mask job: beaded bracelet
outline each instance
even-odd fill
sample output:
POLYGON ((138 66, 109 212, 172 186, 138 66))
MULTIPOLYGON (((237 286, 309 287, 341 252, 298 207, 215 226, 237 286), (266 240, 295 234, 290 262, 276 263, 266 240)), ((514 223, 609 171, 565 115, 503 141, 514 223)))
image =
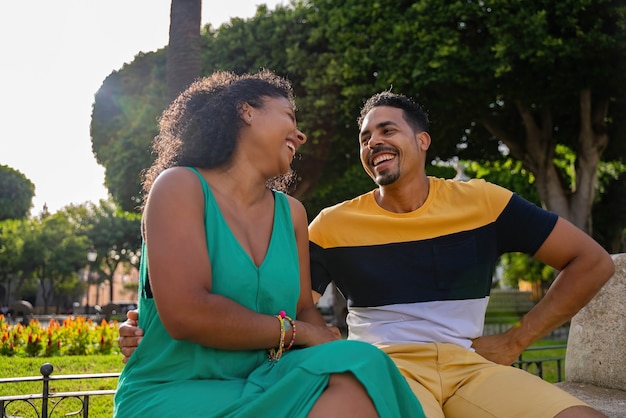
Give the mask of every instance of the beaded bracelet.
POLYGON ((279 316, 285 320, 287 320, 292 329, 292 334, 291 339, 288 345, 283 351, 287 351, 291 349, 295 343, 296 337, 296 326, 295 322, 292 318, 287 315, 285 311, 279 311, 279 316))
POLYGON ((280 338, 278 348, 276 349, 273 348, 268 350, 268 357, 270 361, 275 362, 279 360, 282 357, 285 334, 285 326, 283 318, 280 314, 275 316, 279 320, 280 324, 280 338))

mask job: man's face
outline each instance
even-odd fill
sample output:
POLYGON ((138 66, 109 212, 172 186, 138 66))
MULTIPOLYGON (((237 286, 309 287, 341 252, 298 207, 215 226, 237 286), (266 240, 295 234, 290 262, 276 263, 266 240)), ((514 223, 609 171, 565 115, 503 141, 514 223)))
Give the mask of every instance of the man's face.
POLYGON ((410 171, 424 166, 425 153, 430 143, 430 137, 424 132, 414 132, 403 116, 403 110, 398 108, 386 106, 378 106, 368 112, 363 121, 359 135, 360 145, 360 157, 364 168, 370 177, 380 186, 392 184, 400 178, 402 170, 410 171))

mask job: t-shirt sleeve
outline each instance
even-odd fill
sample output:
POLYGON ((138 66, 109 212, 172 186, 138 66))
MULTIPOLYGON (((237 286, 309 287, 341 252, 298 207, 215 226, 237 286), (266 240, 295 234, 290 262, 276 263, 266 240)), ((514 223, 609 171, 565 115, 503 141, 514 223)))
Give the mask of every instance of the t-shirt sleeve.
POLYGON ((312 290, 322 294, 324 293, 328 285, 331 281, 331 278, 326 267, 326 264, 324 260, 324 249, 318 245, 311 241, 310 242, 310 256, 311 260, 310 264, 311 272, 311 280, 312 290))
POLYGON ((522 252, 533 256, 552 231, 558 219, 558 215, 549 211, 545 210, 514 193, 496 221, 498 240, 500 249, 500 253, 513 252, 522 252))

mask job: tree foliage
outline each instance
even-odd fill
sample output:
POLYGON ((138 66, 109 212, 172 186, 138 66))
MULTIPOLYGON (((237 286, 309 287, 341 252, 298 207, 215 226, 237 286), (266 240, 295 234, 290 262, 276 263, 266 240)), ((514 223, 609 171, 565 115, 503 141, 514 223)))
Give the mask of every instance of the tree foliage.
POLYGON ((156 52, 145 54, 141 53, 137 55, 131 64, 125 64, 119 71, 115 71, 106 78, 95 96, 90 127, 93 151, 99 164, 105 167, 105 184, 115 201, 126 211, 136 211, 141 202, 141 172, 152 164, 151 143, 157 132, 157 120, 167 104, 166 87, 166 55, 164 49, 156 52))
POLYGON ((97 278, 94 284, 98 285, 108 282, 110 299, 114 300, 113 278, 120 264, 138 267, 141 247, 141 239, 140 214, 123 210, 112 201, 101 200, 98 205, 92 204, 70 205, 62 210, 65 216, 80 229, 81 233, 87 238, 88 246, 84 248, 81 259, 84 267, 87 263, 86 256, 88 249, 94 249, 97 255, 96 259, 89 267, 91 272, 97 278))
POLYGON ((535 259, 528 255, 520 253, 507 253, 502 256, 500 260, 503 273, 503 281, 506 286, 517 287, 520 280, 532 283, 535 282, 543 282, 551 284, 555 276, 555 272, 553 268, 535 259))
POLYGON ((47 313, 52 305, 58 311, 84 293, 86 284, 82 275, 88 263, 87 252, 92 246, 99 256, 91 267, 98 278, 98 284, 108 281, 111 294, 114 273, 120 264, 137 267, 141 250, 140 215, 135 212, 126 212, 110 201, 100 201, 98 205, 90 204, 70 205, 51 215, 46 213, 34 218, 0 221, 0 283, 5 284, 6 293, 1 303, 9 303, 11 299, 23 298, 35 305, 38 293, 42 297, 44 304, 43 310, 47 313))
POLYGON ((20 277, 21 271, 20 259, 23 250, 24 236, 22 229, 25 221, 21 220, 10 220, 0 221, 0 283, 4 284, 5 293, 0 300, 0 305, 8 306, 12 287, 20 277))
MULTIPOLYGON (((335 133, 342 125, 338 113, 340 99, 339 94, 339 80, 327 73, 332 64, 332 56, 329 52, 326 40, 315 36, 316 24, 313 11, 302 2, 292 2, 289 7, 279 5, 272 12, 264 5, 259 6, 254 17, 247 20, 236 18, 216 30, 209 27, 205 28, 205 39, 203 69, 204 75, 219 70, 232 71, 236 73, 253 72, 263 68, 268 68, 290 80, 294 88, 298 109, 298 126, 308 136, 308 145, 300 149, 301 155, 294 162, 294 168, 299 175, 298 185, 293 194, 301 199, 313 193, 319 178, 328 170, 333 170, 333 166, 327 162, 335 133)), ((332 171, 336 175, 341 175, 343 171, 332 171)))
POLYGON ((27 177, 20 172, 5 165, 0 165, 0 221, 8 219, 21 219, 27 217, 32 205, 32 200, 34 196, 35 186, 27 177))
POLYGON ((603 192, 597 199, 596 203, 593 208, 594 230, 594 236, 599 243, 611 253, 621 253, 626 251, 626 209, 626 171, 622 165, 619 170, 614 170, 615 164, 608 164, 601 168, 602 177, 612 180, 606 182, 603 192))
POLYGON ((48 312, 48 307, 60 301, 63 294, 59 294, 59 289, 71 290, 71 286, 67 286, 68 282, 73 282, 74 286, 78 286, 77 273, 80 268, 84 266, 85 252, 89 245, 87 237, 81 233, 79 226, 73 223, 63 212, 61 211, 42 218, 34 218, 26 221, 26 228, 23 228, 24 234, 24 240, 21 258, 22 271, 24 279, 36 279, 39 283, 44 305, 44 312, 48 312))
POLYGON ((95 265, 101 278, 108 280, 110 301, 114 301, 115 295, 113 285, 113 277, 120 263, 137 267, 141 251, 141 236, 140 215, 135 212, 123 211, 112 202, 101 201, 99 206, 91 206, 86 222, 87 227, 86 234, 98 255, 95 265))
POLYGON ((367 96, 386 88, 414 97, 425 104, 434 120, 432 131, 434 139, 430 155, 446 159, 453 154, 465 159, 482 160, 500 158, 501 144, 535 176, 537 188, 542 204, 589 231, 590 210, 594 197, 597 166, 610 138, 618 144, 625 142, 623 130, 619 129, 617 117, 625 96, 626 76, 625 58, 626 24, 623 5, 616 1, 573 0, 556 2, 546 0, 524 1, 446 1, 430 0, 397 2, 388 0, 367 2, 319 0, 312 2, 318 6, 326 37, 342 63, 341 68, 345 83, 342 93, 355 106, 348 113, 356 114, 358 104, 367 96), (564 174, 554 165, 555 149, 561 143, 576 151, 575 176, 573 188, 563 181, 564 174))
MULTIPOLYGON (((289 78, 294 84, 299 110, 299 125, 309 138, 294 165, 301 179, 294 194, 305 202, 310 216, 315 216, 319 209, 373 187, 359 165, 356 118, 363 101, 372 94, 387 89, 406 94, 423 103, 431 116, 433 142, 429 156, 446 160, 453 156, 485 164, 499 164, 503 171, 508 165, 532 178, 537 202, 590 231, 591 209, 597 190, 610 191, 613 180, 599 185, 597 174, 603 160, 621 162, 626 155, 626 140, 623 125, 626 97, 626 9, 618 0, 506 0, 421 0, 413 1, 379 0, 313 0, 295 1, 271 11, 260 5, 253 19, 234 19, 217 29, 208 26, 203 29, 202 63, 203 75, 220 69, 241 73, 267 67, 289 78), (561 149, 572 150, 575 159, 562 158, 561 149)), ((165 105, 163 51, 138 55, 134 62, 109 76, 96 96, 92 122, 93 146, 107 171, 107 183, 115 199, 126 210, 133 210, 138 200, 140 172, 152 162, 148 155, 149 144, 156 131, 156 118, 165 105), (150 105, 150 117, 138 118, 132 114, 150 105)), ((514 187, 526 187, 521 180, 509 175, 514 187)), ((613 224, 612 229, 622 231, 624 226, 613 224)))

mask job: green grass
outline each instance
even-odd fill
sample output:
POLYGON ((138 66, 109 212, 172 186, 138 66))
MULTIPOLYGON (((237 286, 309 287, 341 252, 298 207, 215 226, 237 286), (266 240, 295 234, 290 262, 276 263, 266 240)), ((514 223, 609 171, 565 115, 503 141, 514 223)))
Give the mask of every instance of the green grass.
MULTIPOLYGON (((41 376, 39 369, 46 362, 52 364, 54 368, 52 376, 71 374, 100 373, 120 372, 123 367, 120 355, 93 355, 91 356, 70 356, 27 358, 1 357, 0 378, 34 376, 41 376)), ((116 389, 117 379, 89 379, 85 380, 52 381, 50 385, 50 392, 63 392, 112 389, 116 389)), ((112 395, 89 397, 89 418, 96 418, 111 417, 113 409, 113 399, 112 395)), ((42 381, 37 382, 10 383, 0 385, 0 396, 4 396, 28 394, 42 394, 42 381)), ((24 418, 37 417, 32 408, 22 402, 13 402, 6 412, 8 416, 19 416, 24 418)), ((68 399, 61 402, 55 409, 51 417, 61 417, 80 408, 80 402, 75 399, 68 399)), ((49 413, 57 400, 53 398, 49 404, 49 413)), ((35 405, 41 409, 41 400, 34 400, 35 405)))

